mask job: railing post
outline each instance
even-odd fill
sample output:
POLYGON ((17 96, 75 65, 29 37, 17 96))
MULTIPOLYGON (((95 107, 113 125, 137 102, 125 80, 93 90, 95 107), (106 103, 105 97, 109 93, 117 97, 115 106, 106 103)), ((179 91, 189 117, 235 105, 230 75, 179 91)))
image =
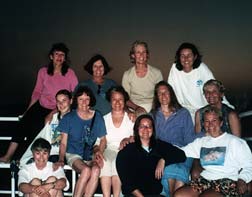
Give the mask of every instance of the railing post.
POLYGON ((15 172, 13 171, 11 171, 11 197, 15 197, 15 172))

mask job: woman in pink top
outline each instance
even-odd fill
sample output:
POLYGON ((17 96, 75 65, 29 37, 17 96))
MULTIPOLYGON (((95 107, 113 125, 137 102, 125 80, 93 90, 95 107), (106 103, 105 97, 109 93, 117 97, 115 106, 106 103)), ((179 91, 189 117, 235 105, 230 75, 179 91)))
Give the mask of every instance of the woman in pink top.
POLYGON ((33 91, 30 103, 21 120, 19 129, 12 138, 11 142, 7 151, 5 155, 0 158, 0 162, 9 162, 14 154, 18 146, 22 142, 24 142, 24 138, 27 137, 25 144, 29 145, 35 137, 39 131, 43 128, 44 124, 44 119, 47 115, 56 111, 56 105, 55 96, 58 91, 62 89, 66 89, 70 91, 73 91, 78 82, 78 80, 73 70, 69 66, 68 54, 69 50, 64 43, 57 43, 52 45, 52 47, 49 53, 49 58, 50 62, 47 66, 43 67, 39 70, 35 87, 33 91))

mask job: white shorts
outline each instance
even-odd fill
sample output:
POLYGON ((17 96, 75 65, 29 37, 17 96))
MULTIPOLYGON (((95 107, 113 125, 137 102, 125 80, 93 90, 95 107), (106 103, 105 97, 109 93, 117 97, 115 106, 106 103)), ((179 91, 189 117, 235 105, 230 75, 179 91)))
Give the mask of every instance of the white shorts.
POLYGON ((118 174, 116 168, 116 159, 118 151, 111 150, 105 149, 104 154, 103 154, 105 159, 103 168, 101 168, 101 170, 100 177, 105 176, 110 176, 108 177, 114 176, 118 176, 118 174))

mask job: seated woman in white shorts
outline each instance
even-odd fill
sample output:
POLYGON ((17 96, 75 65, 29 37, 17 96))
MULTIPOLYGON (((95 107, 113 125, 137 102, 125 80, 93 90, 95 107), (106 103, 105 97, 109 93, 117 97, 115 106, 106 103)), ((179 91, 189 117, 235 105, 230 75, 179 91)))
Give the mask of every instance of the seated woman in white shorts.
POLYGON ((121 186, 121 182, 117 173, 116 166, 115 162, 116 162, 117 153, 119 152, 119 147, 121 140, 132 135, 133 135, 133 122, 129 119, 128 115, 125 111, 125 107, 126 103, 129 99, 129 97, 127 93, 122 86, 116 86, 118 87, 111 88, 107 94, 107 99, 111 102, 112 111, 108 114, 103 117, 105 122, 107 133, 106 138, 107 142, 107 146, 104 152, 104 159, 105 157, 104 165, 101 171, 100 178, 101 176, 101 183, 103 195, 105 197, 111 196, 111 185, 113 190, 113 196, 116 197, 120 196, 121 186))

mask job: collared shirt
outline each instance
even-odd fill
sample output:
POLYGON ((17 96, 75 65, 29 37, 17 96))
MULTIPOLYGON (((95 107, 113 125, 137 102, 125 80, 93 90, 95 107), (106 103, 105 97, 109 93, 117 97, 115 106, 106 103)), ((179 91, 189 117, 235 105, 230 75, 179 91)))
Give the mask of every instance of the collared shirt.
POLYGON ((191 142, 196 138, 196 133, 195 135, 192 119, 189 112, 186 108, 181 108, 174 112, 171 116, 166 119, 162 112, 160 108, 155 112, 153 114, 155 121, 156 137, 159 139, 177 146, 181 147, 186 145, 191 142))

